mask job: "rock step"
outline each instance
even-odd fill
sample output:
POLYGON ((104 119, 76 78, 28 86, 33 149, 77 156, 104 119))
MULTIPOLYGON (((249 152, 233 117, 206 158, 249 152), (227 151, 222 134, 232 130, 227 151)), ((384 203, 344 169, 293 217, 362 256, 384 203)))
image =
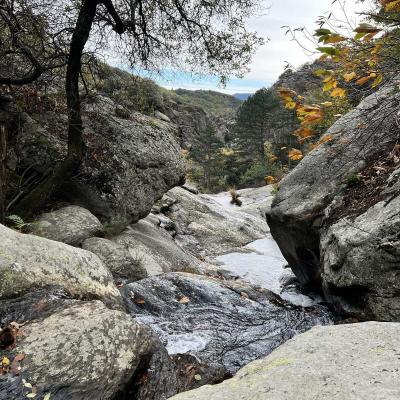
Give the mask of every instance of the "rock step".
POLYGON ((360 324, 315 327, 287 342, 265 358, 251 363, 238 372, 235 377, 220 384, 212 386, 207 386, 172 397, 171 400, 308 400, 314 399, 333 400, 398 400, 400 396, 400 358, 399 354, 400 342, 400 323, 385 323, 369 322, 360 324))

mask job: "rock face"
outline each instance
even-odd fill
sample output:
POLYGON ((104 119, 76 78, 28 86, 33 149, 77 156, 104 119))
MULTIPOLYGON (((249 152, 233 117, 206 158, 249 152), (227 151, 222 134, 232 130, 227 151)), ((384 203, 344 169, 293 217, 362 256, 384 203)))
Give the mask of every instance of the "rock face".
POLYGON ((316 327, 284 344, 264 359, 258 360, 243 368, 234 378, 214 386, 208 386, 175 396, 172 400, 241 400, 245 399, 264 400, 308 400, 313 399, 336 400, 346 399, 353 400, 363 399, 368 400, 397 400, 400 396, 400 388, 398 384, 400 377, 398 349, 400 345, 398 332, 400 328, 399 324, 369 322, 369 323, 323 327, 316 327))
POLYGON ((102 226, 99 220, 87 210, 78 206, 69 206, 41 215, 32 225, 32 233, 38 236, 41 236, 53 240, 76 246, 81 244, 86 239, 94 235, 98 232, 102 230, 102 226))
POLYGON ((155 275, 167 272, 175 271, 200 272, 201 262, 191 254, 186 252, 175 242, 170 234, 164 229, 154 224, 154 222, 161 224, 155 216, 149 216, 149 217, 129 226, 123 233, 113 238, 116 243, 128 249, 132 257, 139 261, 146 271, 148 275, 155 275))
POLYGON ((202 135, 210 122, 210 118, 202 108, 186 104, 181 104, 171 100, 166 105, 165 113, 179 128, 179 134, 180 144, 182 148, 191 148, 192 144, 202 140, 202 135))
POLYGON ((329 300, 339 309, 351 315, 355 315, 364 319, 374 318, 380 320, 398 321, 400 316, 400 197, 399 195, 387 204, 385 201, 380 202, 350 223, 348 219, 342 219, 331 227, 323 234, 321 242, 322 254, 323 280, 324 288, 329 300))
POLYGON ((153 277, 124 286, 121 291, 129 310, 136 319, 151 326, 160 335, 170 354, 183 353, 190 354, 211 368, 217 368, 220 372, 215 378, 220 380, 221 376, 232 374, 247 363, 270 352, 286 340, 316 324, 327 324, 331 322, 331 317, 325 306, 317 306, 313 309, 304 309, 290 305, 269 291, 252 287, 245 284, 232 281, 224 281, 199 275, 180 273, 170 273, 153 277))
POLYGON ((171 395, 176 393, 176 381, 173 369, 167 370, 172 364, 165 350, 147 327, 137 323, 128 315, 122 312, 107 309, 101 302, 74 302, 62 306, 43 318, 31 321, 20 330, 16 346, 7 356, 12 361, 17 354, 24 356, 20 364, 20 374, 14 377, 10 374, 0 377, 0 399, 15 400, 25 398, 33 389, 37 391, 37 397, 42 399, 49 393, 51 399, 107 399, 124 398, 129 395, 136 395, 138 399, 161 399, 161 394, 171 395), (151 364, 158 367, 148 371, 147 384, 140 386, 136 378, 147 371, 151 364))
POLYGON ((185 248, 189 249, 193 254, 215 255, 234 250, 250 242, 263 237, 269 232, 268 225, 258 216, 242 211, 238 208, 235 212, 229 211, 219 204, 213 196, 195 194, 183 188, 176 187, 168 192, 163 198, 160 205, 160 210, 175 223, 176 231, 175 240, 185 248))
POLYGON ((116 282, 121 283, 130 283, 144 278, 148 276, 146 269, 141 259, 133 256, 127 247, 118 244, 108 239, 92 237, 86 240, 82 243, 82 248, 95 254, 102 260, 104 264, 111 272, 116 282))
MULTIPOLYGON (((129 112, 126 116, 117 111, 117 104, 107 97, 99 96, 93 102, 84 104, 84 133, 87 151, 85 160, 73 183, 65 186, 59 196, 71 203, 84 206, 97 216, 114 224, 132 222, 144 217, 148 214, 154 202, 172 187, 184 181, 184 167, 176 137, 176 127, 169 123, 134 112, 129 112)), ((18 162, 16 167, 20 172, 32 166, 40 173, 50 168, 64 157, 66 150, 66 116, 58 113, 47 112, 41 115, 33 115, 34 119, 25 116, 25 122, 17 137, 14 152, 18 162)))
POLYGON ((25 235, 0 225, 0 299, 12 298, 25 293, 38 287, 44 287, 50 285, 55 285, 65 289, 75 297, 89 297, 100 298, 113 304, 119 304, 120 296, 110 273, 97 256, 87 251, 75 248, 68 245, 32 235, 25 235))
MULTIPOLYGON (((398 292, 395 285, 392 294, 384 287, 388 281, 398 282, 400 261, 398 237, 391 237, 398 231, 396 218, 392 221, 393 204, 387 208, 381 204, 369 212, 365 212, 379 202, 397 195, 390 192, 387 181, 383 183, 378 171, 380 167, 378 161, 394 148, 398 134, 396 118, 400 96, 389 87, 384 87, 376 93, 366 98, 357 108, 337 121, 328 131, 333 139, 309 153, 283 181, 268 216, 268 221, 272 234, 292 269, 303 285, 320 287, 322 281, 327 297, 344 297, 343 303, 337 301, 342 311, 361 309, 360 304, 365 303, 368 310, 356 313, 358 317, 398 320, 400 315, 397 311, 382 313, 382 304, 398 310, 398 292), (365 192, 360 192, 358 200, 351 197, 350 185, 361 180, 357 173, 369 180, 364 184, 365 192), (352 199, 359 209, 349 217, 343 210, 352 199), (379 216, 382 227, 378 228, 372 219, 379 216), (356 232, 357 228, 366 228, 366 232, 356 232), (387 295, 396 297, 392 302, 387 295), (374 187, 376 191, 370 191, 367 187, 374 187), (381 245, 389 239, 389 245, 381 245), (375 162, 378 169, 374 170, 375 162)), ((392 165, 399 161, 393 158, 392 165)))

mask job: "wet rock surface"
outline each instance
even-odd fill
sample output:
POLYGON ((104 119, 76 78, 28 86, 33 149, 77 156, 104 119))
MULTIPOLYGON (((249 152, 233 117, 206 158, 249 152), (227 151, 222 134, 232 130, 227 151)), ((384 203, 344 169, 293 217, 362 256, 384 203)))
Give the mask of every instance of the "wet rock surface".
POLYGON ((343 325, 324 327, 314 327, 309 331, 292 339, 271 353, 268 357, 253 362, 240 370, 234 378, 214 386, 204 386, 196 390, 174 396, 172 400, 242 400, 246 399, 259 400, 308 400, 312 399, 339 400, 345 399, 354 400, 362 399, 369 400, 397 400, 400 396, 400 388, 398 384, 400 377, 400 365, 398 352, 400 324, 368 322, 361 324, 343 325))
MULTIPOLYGON (((32 235, 25 235, 2 227, 9 241, 4 242, 0 267, 14 272, 15 264, 24 266, 12 283, 23 282, 16 290, 2 281, 4 290, 13 290, 0 299, 0 326, 6 329, 16 323, 20 325, 14 345, 5 347, 3 352, 14 366, 21 366, 18 374, 10 372, 0 377, 0 399, 22 399, 34 389, 40 398, 49 393, 53 399, 118 399, 163 400, 180 392, 224 381, 247 363, 264 356, 295 335, 319 324, 331 324, 335 318, 324 305, 313 302, 304 308, 284 300, 267 289, 280 293, 284 261, 268 233, 268 227, 263 216, 269 201, 269 188, 249 189, 243 193, 243 210, 231 205, 227 194, 203 196, 179 187, 176 197, 168 195, 163 199, 168 205, 118 233, 105 238, 87 237, 81 245, 84 249, 32 235), (226 269, 217 255, 226 252, 220 257, 237 258, 237 271, 226 269), (194 220, 202 229, 187 228, 194 220), (266 269, 266 274, 259 277, 256 263, 260 269, 266 269), (256 259, 251 267, 244 255, 256 259), (110 309, 99 302, 93 299, 101 299, 110 309), (250 280, 254 286, 237 278, 250 280), (118 282, 119 292, 113 281, 118 282), (224 243, 225 234, 229 241, 224 243)), ((82 233, 83 229, 74 236, 86 237, 97 233, 82 233)), ((113 232, 103 227, 103 234, 113 232)), ((62 232, 62 220, 57 228, 62 232)), ((72 241, 79 245, 81 239, 72 241)))
POLYGON ((179 273, 170 273, 149 278, 124 286, 121 290, 129 311, 135 319, 152 327, 161 338, 170 354, 185 353, 192 354, 203 363, 222 367, 226 374, 232 374, 248 362, 268 354, 275 348, 296 334, 304 331, 317 324, 332 324, 332 315, 324 306, 318 305, 311 309, 304 309, 285 302, 278 296, 267 290, 232 281, 223 281, 213 278, 191 274, 179 273))

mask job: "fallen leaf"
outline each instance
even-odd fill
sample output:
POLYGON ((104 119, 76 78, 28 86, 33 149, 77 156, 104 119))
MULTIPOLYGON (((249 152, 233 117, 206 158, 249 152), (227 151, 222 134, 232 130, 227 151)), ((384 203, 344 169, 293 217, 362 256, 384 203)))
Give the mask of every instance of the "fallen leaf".
POLYGON ((194 368, 194 366, 190 364, 191 365, 186 366, 186 374, 189 374, 194 368))
POLYGON ((371 79, 371 76, 368 75, 368 76, 363 77, 357 80, 356 83, 358 85, 362 85, 366 83, 367 81, 371 79))
POLYGON ((14 361, 18 361, 18 362, 23 360, 25 358, 25 354, 20 353, 18 354, 14 357, 14 361))
POLYGON ((372 87, 373 88, 377 87, 381 82, 382 84, 383 79, 383 75, 381 74, 379 74, 376 78, 372 84, 371 88, 372 87))
POLYGON ((180 304, 186 304, 190 302, 190 300, 187 296, 183 296, 179 301, 180 304))
POLYGON ((195 375, 194 376, 195 380, 198 381, 202 380, 202 379, 201 375, 197 374, 195 375))
POLYGON ((10 365, 10 361, 8 357, 4 356, 2 359, 2 365, 6 366, 10 365))
POLYGON ((19 328, 20 330, 21 325, 18 323, 14 321, 10 323, 10 327, 11 326, 18 330, 19 328))
POLYGON ((344 78, 346 82, 349 82, 357 77, 357 74, 354 72, 350 72, 352 73, 347 73, 343 75, 343 79, 344 78))
POLYGON ((43 400, 50 400, 50 398, 51 394, 49 393, 48 393, 44 396, 43 400))
POLYGON ((134 300, 135 303, 139 305, 144 304, 145 304, 145 300, 143 298, 139 297, 135 297, 134 300))
POLYGON ((28 398, 32 398, 36 397, 37 394, 32 392, 32 393, 27 394, 26 397, 28 398))
POLYGON ((333 136, 328 134, 328 135, 323 136, 319 141, 318 144, 320 144, 320 145, 332 140, 333 138, 333 136))
POLYGON ((377 170, 379 173, 379 171, 383 172, 387 172, 387 169, 383 167, 378 166, 374 166, 373 169, 377 170))
POLYGON ((336 88, 330 93, 331 97, 338 97, 342 98, 345 97, 346 93, 346 90, 341 88, 336 88))

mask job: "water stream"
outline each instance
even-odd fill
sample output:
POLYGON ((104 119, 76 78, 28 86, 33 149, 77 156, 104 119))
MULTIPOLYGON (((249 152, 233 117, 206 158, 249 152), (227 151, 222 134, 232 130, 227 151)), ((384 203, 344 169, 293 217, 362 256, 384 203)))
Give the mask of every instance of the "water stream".
POLYGON ((253 215, 251 222, 265 227, 251 238, 266 235, 240 248, 235 245, 220 248, 231 253, 222 254, 218 253, 211 257, 223 269, 251 285, 236 286, 249 291, 249 298, 241 296, 228 285, 233 282, 214 281, 205 277, 188 274, 172 274, 158 275, 124 286, 122 294, 128 302, 130 311, 137 321, 151 326, 165 344, 169 354, 178 354, 189 353, 201 362, 212 365, 218 365, 230 373, 235 373, 239 368, 253 360, 264 356, 293 336, 319 324, 329 324, 332 320, 330 312, 322 305, 315 305, 319 300, 303 295, 294 283, 288 281, 296 279, 290 270, 284 268, 286 261, 282 255, 278 246, 268 231, 264 215, 271 197, 266 189, 253 189, 243 193, 243 207, 230 205, 230 196, 227 192, 214 195, 202 195, 200 200, 206 204, 205 210, 211 210, 218 218, 235 221, 228 229, 240 229, 248 218, 249 213, 253 215), (253 286, 262 287, 276 293, 289 302, 303 307, 316 306, 311 308, 304 309, 276 304, 264 293, 253 286), (144 300, 139 305, 132 298, 132 292, 144 300), (189 301, 183 304, 177 299, 183 295, 187 296, 189 301))
MULTIPOLYGON (((301 294, 297 288, 293 286, 282 286, 284 276, 288 277, 292 273, 283 269, 287 263, 282 254, 277 244, 270 234, 263 238, 255 241, 243 247, 243 252, 235 252, 218 256, 214 258, 225 269, 244 280, 252 284, 257 285, 270 290, 279 295, 284 299, 294 304, 306 307, 313 305, 321 299, 313 295, 313 298, 301 294)), ((228 193, 222 193, 208 196, 223 207, 233 212, 240 212, 240 209, 230 203, 230 197, 228 193)))

